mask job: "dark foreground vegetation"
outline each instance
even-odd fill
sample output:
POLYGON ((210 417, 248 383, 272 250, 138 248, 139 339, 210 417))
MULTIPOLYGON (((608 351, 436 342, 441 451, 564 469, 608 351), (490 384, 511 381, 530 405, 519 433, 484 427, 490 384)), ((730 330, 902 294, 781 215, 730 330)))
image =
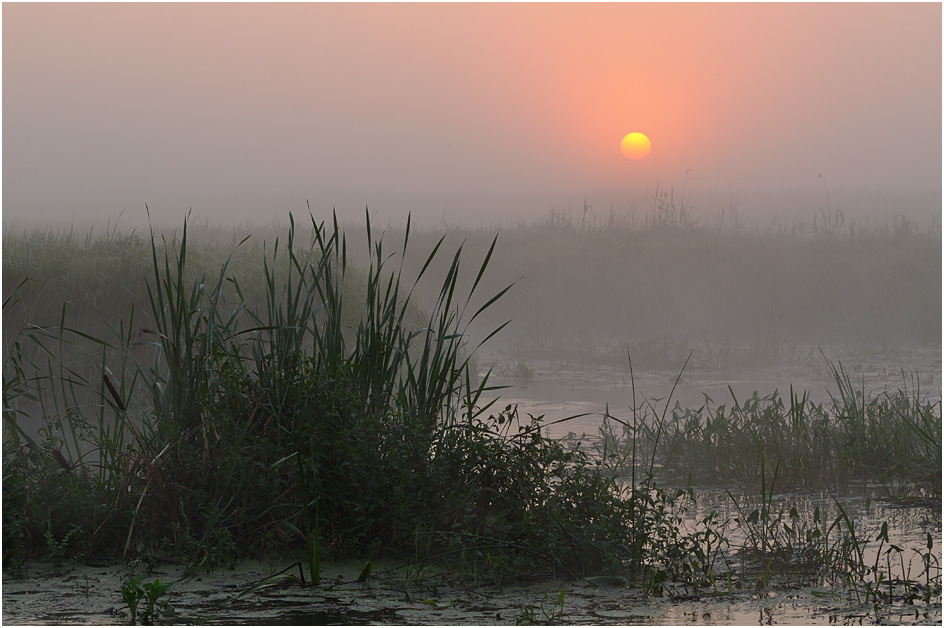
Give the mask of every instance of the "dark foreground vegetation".
POLYGON ((3 526, 3 568, 13 570, 32 557, 159 556, 184 561, 198 570, 269 552, 303 552, 306 570, 316 582, 325 558, 393 556, 480 576, 527 572, 632 579, 657 592, 670 580, 715 587, 765 583, 772 570, 802 582, 845 577, 867 601, 914 595, 940 600, 940 565, 931 540, 918 550, 924 569, 906 577, 893 574, 887 530, 866 539, 843 510, 809 513, 775 509, 768 498, 785 481, 793 487, 876 479, 904 494, 940 499, 941 406, 914 393, 868 399, 853 389, 840 366, 835 367, 839 396, 831 409, 813 405, 793 391, 788 405, 774 397, 671 413, 640 405, 629 418, 608 417, 596 448, 554 440, 542 435, 542 420, 496 404, 487 374, 479 378, 468 330, 505 296, 506 286, 483 292, 496 250, 495 237, 467 273, 462 249, 446 252, 441 236, 422 257, 415 282, 438 270, 432 303, 416 304, 417 283, 406 280, 401 262, 412 240, 408 224, 394 256, 367 223, 367 262, 354 266, 343 229, 312 220, 310 229, 291 227, 272 246, 236 240, 223 257, 218 246, 193 246, 186 222, 178 238, 107 233, 99 239, 40 232, 4 242, 3 526), (682 460, 715 479, 754 482, 762 489, 758 505, 734 496, 745 557, 755 557, 759 573, 730 563, 729 538, 714 514, 687 528, 681 514, 697 499, 693 489, 664 490, 657 479, 659 466, 683 469, 682 460), (879 559, 863 551, 868 543, 878 544, 879 559))
MULTIPOLYGON (((258 265, 263 273, 261 307, 253 308, 225 260, 219 274, 188 279, 187 225, 176 243, 151 242, 152 278, 147 281, 148 313, 131 313, 96 338, 69 325, 65 308, 56 327, 27 326, 13 341, 5 372, 4 543, 8 563, 44 550, 102 552, 157 551, 180 555, 198 564, 215 563, 274 548, 306 547, 314 568, 320 557, 388 553, 450 556, 453 563, 482 569, 535 562, 579 573, 618 568, 626 558, 632 511, 614 478, 588 463, 588 455, 541 436, 539 421, 519 422, 513 408, 489 412, 487 377, 477 382, 463 328, 503 293, 492 294, 475 305, 455 292, 461 255, 455 252, 432 312, 421 316, 379 238, 373 243, 367 271, 348 270, 346 240, 337 225, 313 225, 311 241, 299 247, 293 224, 282 246, 278 242, 258 265), (55 359, 69 347, 91 342, 99 351, 98 369, 82 372, 55 359), (39 430, 28 430, 27 407, 41 416, 39 430), (348 309, 344 301, 358 296, 363 303, 348 309)), ((104 242, 120 255, 122 242, 113 235, 104 242)), ((491 249, 474 275, 483 275, 491 249)), ((435 246, 426 265, 441 251, 435 246)))

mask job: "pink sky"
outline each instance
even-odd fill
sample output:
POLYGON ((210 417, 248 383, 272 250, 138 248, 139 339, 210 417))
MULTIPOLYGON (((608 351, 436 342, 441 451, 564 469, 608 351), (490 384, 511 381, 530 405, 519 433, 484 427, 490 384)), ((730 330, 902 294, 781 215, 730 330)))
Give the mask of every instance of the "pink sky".
POLYGON ((3 4, 3 218, 51 221, 142 215, 145 202, 156 216, 176 221, 191 206, 197 216, 223 221, 263 220, 303 211, 308 198, 315 209, 361 215, 366 204, 382 215, 405 219, 406 212, 460 222, 543 215, 555 208, 580 207, 585 196, 596 207, 630 207, 661 185, 698 199, 723 191, 758 198, 790 190, 801 198, 820 198, 824 176, 836 200, 929 192, 940 216, 941 162, 941 4, 563 4, 473 5, 279 4, 3 4), (633 130, 650 135, 653 151, 645 160, 629 161, 619 151, 620 138, 633 130))

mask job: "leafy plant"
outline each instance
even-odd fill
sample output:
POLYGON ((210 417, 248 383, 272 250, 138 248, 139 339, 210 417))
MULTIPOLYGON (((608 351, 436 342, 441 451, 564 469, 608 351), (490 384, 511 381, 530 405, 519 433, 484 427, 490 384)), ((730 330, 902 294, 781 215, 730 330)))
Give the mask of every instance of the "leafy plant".
POLYGON ((158 578, 149 583, 145 582, 144 576, 129 576, 121 585, 120 591, 123 601, 131 616, 131 623, 136 624, 139 617, 139 608, 142 623, 149 624, 159 618, 173 615, 173 607, 161 599, 173 585, 173 583, 161 583, 158 578), (140 608, 143 602, 143 609, 140 608))
POLYGON ((564 616, 564 605, 566 593, 566 588, 563 588, 552 603, 549 604, 549 595, 545 593, 539 607, 540 613, 540 617, 538 617, 533 607, 527 606, 522 608, 515 620, 515 625, 531 625, 536 624, 547 625, 556 623, 564 616))
POLYGON ((44 535, 47 549, 50 558, 54 564, 60 565, 69 554, 70 542, 76 533, 80 532, 80 528, 74 524, 61 540, 57 540, 52 532, 50 523, 44 535))

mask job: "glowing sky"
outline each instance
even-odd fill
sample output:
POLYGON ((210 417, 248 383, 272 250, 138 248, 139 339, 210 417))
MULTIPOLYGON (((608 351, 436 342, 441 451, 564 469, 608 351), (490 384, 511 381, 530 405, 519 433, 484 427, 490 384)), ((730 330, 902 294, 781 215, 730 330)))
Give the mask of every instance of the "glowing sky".
POLYGON ((180 216, 187 208, 215 220, 265 220, 311 206, 362 213, 365 205, 389 215, 465 216, 545 213, 555 205, 633 203, 659 185, 714 190, 823 191, 822 173, 835 191, 941 189, 941 4, 812 4, 540 4, 494 5, 3 4, 3 216, 54 220, 142 212, 146 201, 156 215, 180 216), (643 160, 630 161, 620 153, 620 139, 631 131, 647 133, 653 152, 643 160))

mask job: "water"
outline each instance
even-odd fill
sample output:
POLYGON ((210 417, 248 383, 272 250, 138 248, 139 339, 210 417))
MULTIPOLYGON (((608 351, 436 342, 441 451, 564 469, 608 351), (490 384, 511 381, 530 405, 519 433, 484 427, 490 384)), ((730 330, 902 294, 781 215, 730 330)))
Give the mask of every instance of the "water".
MULTIPOLYGON (((732 404, 732 390, 739 403, 747 399, 756 391, 763 397, 776 391, 788 402, 791 388, 797 393, 809 392, 809 399, 817 404, 828 402, 831 394, 838 394, 836 384, 825 360, 815 347, 800 352, 810 357, 799 364, 760 367, 749 370, 719 372, 706 368, 687 367, 676 385, 682 363, 678 364, 678 370, 635 370, 631 378, 628 363, 570 362, 565 359, 528 361, 534 377, 524 382, 500 375, 504 367, 516 359, 497 352, 480 361, 481 373, 494 366, 492 383, 509 387, 499 392, 502 400, 495 406, 518 405, 521 415, 544 415, 549 434, 559 438, 569 434, 596 436, 605 410, 618 418, 631 419, 634 394, 637 406, 648 399, 661 414, 671 393, 670 408, 678 403, 683 407, 698 408, 708 400, 715 404, 732 404), (583 416, 560 423, 555 422, 577 415, 583 416)), ((855 390, 865 389, 866 394, 902 390, 912 392, 919 388, 920 395, 933 401, 941 399, 941 378, 942 356, 940 348, 917 347, 906 350, 880 351, 824 350, 836 366, 842 363, 855 390)))

